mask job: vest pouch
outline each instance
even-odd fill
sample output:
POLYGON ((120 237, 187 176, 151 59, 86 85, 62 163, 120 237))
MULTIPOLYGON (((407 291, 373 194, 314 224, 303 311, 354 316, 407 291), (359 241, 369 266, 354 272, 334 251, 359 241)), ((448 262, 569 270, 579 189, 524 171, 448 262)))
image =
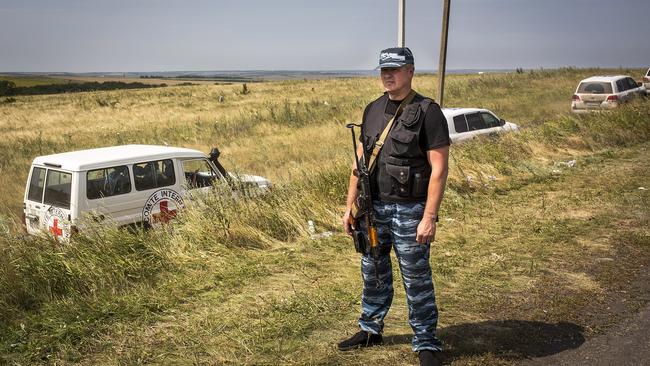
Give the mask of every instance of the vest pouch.
POLYGON ((391 180, 392 186, 392 191, 396 194, 401 197, 406 197, 410 196, 410 168, 409 166, 402 166, 398 165, 386 164, 386 170, 391 180))
POLYGON ((406 107, 398 119, 399 123, 407 127, 411 127, 417 123, 419 119, 420 113, 420 109, 418 104, 411 104, 406 107))
POLYGON ((417 133, 403 129, 397 129, 391 132, 392 144, 392 150, 388 155, 409 155, 409 151, 412 155, 415 151, 419 151, 419 147, 417 145, 417 138, 416 140, 417 133))
POLYGON ((416 172, 414 175, 412 191, 413 193, 413 197, 417 198, 426 197, 428 192, 428 186, 430 177, 423 172, 416 172))

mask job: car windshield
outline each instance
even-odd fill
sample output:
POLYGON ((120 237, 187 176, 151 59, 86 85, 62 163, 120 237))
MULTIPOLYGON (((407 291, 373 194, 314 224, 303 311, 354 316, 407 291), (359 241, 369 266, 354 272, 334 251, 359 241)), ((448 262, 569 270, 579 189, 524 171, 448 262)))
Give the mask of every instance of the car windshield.
POLYGON ((578 88, 578 93, 606 94, 612 94, 612 87, 611 83, 607 82, 581 82, 578 88))

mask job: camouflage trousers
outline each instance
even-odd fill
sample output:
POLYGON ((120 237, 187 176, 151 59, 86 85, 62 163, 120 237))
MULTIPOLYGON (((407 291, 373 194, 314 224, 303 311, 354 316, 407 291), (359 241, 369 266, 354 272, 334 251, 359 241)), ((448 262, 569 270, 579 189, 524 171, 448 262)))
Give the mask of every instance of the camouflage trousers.
POLYGON ((362 297, 362 313, 358 323, 362 330, 372 333, 379 334, 383 331, 384 319, 390 308, 393 296, 393 280, 390 253, 392 247, 395 251, 407 298, 409 314, 409 323, 413 330, 412 348, 415 352, 427 349, 437 351, 441 350, 441 343, 436 336, 438 314, 429 258, 430 244, 417 244, 416 239, 416 231, 424 211, 424 203, 395 203, 374 201, 380 251, 376 270, 372 254, 363 255, 361 259, 361 269, 364 285, 362 297))

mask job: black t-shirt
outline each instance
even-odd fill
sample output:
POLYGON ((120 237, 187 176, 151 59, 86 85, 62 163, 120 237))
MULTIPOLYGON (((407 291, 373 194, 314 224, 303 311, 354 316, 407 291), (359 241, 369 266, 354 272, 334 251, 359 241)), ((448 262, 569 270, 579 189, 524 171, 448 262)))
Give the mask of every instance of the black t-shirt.
MULTIPOLYGON (((426 151, 450 145, 451 143, 446 119, 437 103, 431 103, 426 112, 425 117, 420 135, 420 144, 422 151, 426 151)), ((386 103, 385 108, 385 113, 389 115, 393 116, 397 110, 402 100, 389 100, 387 93, 383 96, 366 106, 363 116, 363 122, 367 124, 367 114, 370 108, 373 103, 386 103)), ((379 132, 383 131, 388 121, 379 126, 379 132)))

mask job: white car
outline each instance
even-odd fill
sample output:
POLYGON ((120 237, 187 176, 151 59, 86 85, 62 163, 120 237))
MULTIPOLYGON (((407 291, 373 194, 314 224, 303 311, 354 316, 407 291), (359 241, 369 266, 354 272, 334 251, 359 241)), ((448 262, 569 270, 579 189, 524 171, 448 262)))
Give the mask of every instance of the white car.
POLYGON ((27 181, 24 197, 24 223, 28 234, 49 233, 58 239, 67 240, 76 229, 83 226, 84 220, 88 218, 100 222, 109 218, 119 225, 141 224, 146 227, 155 226, 168 221, 175 216, 177 211, 185 206, 186 201, 210 189, 220 182, 229 187, 234 184, 265 191, 270 188, 270 182, 262 177, 247 175, 229 175, 218 161, 219 152, 214 148, 209 157, 197 150, 174 147, 146 145, 125 145, 77 151, 36 157, 33 161, 27 181))
POLYGON ((573 113, 583 113, 587 112, 612 109, 617 107, 622 103, 627 102, 635 97, 645 95, 646 90, 644 86, 639 84, 629 76, 623 75, 616 76, 596 76, 585 79, 580 82, 572 98, 571 109, 573 113))
POLYGON ((650 95, 650 68, 649 68, 646 73, 643 79, 643 86, 644 86, 646 90, 646 94, 650 95))
POLYGON ((447 121, 450 137, 453 143, 461 142, 485 134, 499 133, 515 131, 519 131, 519 126, 515 124, 499 118, 490 110, 478 108, 442 108, 442 111, 447 121))

